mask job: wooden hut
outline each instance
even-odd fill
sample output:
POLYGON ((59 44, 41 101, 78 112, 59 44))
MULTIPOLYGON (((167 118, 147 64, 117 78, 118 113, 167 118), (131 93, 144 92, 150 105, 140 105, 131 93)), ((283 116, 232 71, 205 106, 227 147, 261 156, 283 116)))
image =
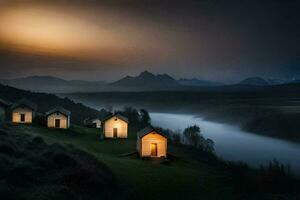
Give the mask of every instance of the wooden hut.
POLYGON ((119 114, 115 114, 108 117, 103 120, 103 137, 106 138, 127 138, 128 136, 128 123, 129 123, 127 118, 119 114))
POLYGON ((0 123, 3 123, 4 122, 6 118, 7 110, 9 107, 10 105, 11 104, 6 101, 2 99, 0 99, 0 123))
POLYGON ((141 158, 142 157, 147 157, 156 158, 167 157, 167 137, 156 130, 156 129, 151 126, 149 126, 142 130, 137 133, 137 150, 141 158))
POLYGON ((86 127, 93 128, 99 128, 97 129, 101 128, 101 124, 102 124, 101 120, 98 118, 96 118, 92 119, 88 118, 84 120, 84 124, 86 127))
POLYGON ((15 103, 11 106, 12 116, 12 122, 14 123, 27 124, 31 124, 33 121, 35 117, 35 114, 37 107, 34 103, 25 99, 23 99, 15 103))
POLYGON ((71 112, 61 107, 57 107, 51 110, 46 113, 47 125, 48 128, 64 129, 68 129, 70 126, 70 120, 71 112))

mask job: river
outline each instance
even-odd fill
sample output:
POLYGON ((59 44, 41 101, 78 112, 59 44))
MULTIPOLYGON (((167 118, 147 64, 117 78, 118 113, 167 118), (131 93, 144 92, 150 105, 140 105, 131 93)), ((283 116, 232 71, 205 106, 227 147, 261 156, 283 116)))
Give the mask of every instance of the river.
POLYGON ((289 165, 294 173, 300 174, 300 145, 295 143, 269 137, 261 136, 251 133, 243 131, 237 127, 225 124, 208 121, 196 116, 187 114, 154 113, 150 113, 153 125, 174 130, 182 129, 182 130, 191 125, 196 125, 200 126, 203 136, 212 139, 215 143, 215 149, 218 156, 226 160, 235 161, 243 161, 253 166, 259 166, 263 164, 267 164, 270 160, 276 159, 282 163, 289 165))
MULTIPOLYGON (((215 143, 216 154, 223 159, 233 161, 242 161, 256 167, 267 164, 271 161, 275 159, 282 163, 290 166, 293 172, 300 175, 300 144, 270 137, 262 136, 241 130, 238 126, 234 126, 222 123, 219 123, 205 120, 201 117, 190 114, 160 113, 150 112, 151 119, 153 125, 174 130, 180 129, 183 130, 187 127, 195 124, 200 126, 202 133, 204 137, 212 139, 215 143)), ((87 105, 96 109, 101 109, 103 104, 98 101, 93 102, 89 99, 77 99, 73 97, 73 100, 84 103, 87 105)), ((122 106, 118 107, 114 105, 114 108, 122 108, 122 106)))

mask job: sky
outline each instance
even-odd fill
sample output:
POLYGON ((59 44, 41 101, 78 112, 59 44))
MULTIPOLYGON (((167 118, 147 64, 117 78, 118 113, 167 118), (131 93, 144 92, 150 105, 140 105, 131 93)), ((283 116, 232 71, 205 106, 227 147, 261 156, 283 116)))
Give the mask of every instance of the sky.
POLYGON ((68 79, 101 80, 112 81, 127 75, 136 75, 145 70, 155 73, 167 73, 176 78, 196 78, 208 80, 230 82, 253 76, 285 79, 300 78, 300 0, 294 0, 225 0, 121 0, 4 0, 0 0, 0 79, 8 79, 18 77, 36 75, 50 75, 68 79))

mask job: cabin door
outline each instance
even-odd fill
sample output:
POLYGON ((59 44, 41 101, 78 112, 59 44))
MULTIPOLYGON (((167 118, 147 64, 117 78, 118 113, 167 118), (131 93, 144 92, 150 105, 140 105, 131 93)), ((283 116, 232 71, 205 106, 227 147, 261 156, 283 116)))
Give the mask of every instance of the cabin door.
POLYGON ((118 130, 119 129, 115 128, 113 130, 113 137, 116 138, 118 137, 118 130))
POLYGON ((20 122, 25 122, 25 114, 21 114, 20 117, 20 122))
POLYGON ((60 128, 60 119, 55 119, 55 128, 60 128))
POLYGON ((157 157, 157 144, 156 143, 152 143, 151 146, 151 157, 157 157))

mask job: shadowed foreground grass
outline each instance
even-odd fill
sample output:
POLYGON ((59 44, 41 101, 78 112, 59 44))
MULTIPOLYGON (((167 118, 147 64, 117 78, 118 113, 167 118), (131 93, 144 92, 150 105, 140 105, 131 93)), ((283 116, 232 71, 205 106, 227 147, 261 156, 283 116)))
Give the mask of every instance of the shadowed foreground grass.
POLYGON ((33 200, 48 199, 104 199, 116 199, 119 195, 115 193, 113 188, 119 188, 115 179, 111 171, 106 165, 99 161, 89 154, 71 146, 63 146, 55 143, 47 145, 41 137, 31 136, 24 132, 20 133, 13 131, 0 130, 0 199, 29 199, 33 200))
MULTIPOLYGON (((56 143, 69 148, 70 145, 91 154, 98 160, 104 163, 112 172, 116 178, 118 186, 112 186, 108 184, 108 193, 111 191, 120 196, 114 198, 127 199, 226 199, 281 199, 282 197, 291 198, 296 194, 267 192, 264 192, 264 188, 260 189, 256 187, 255 178, 256 170, 248 169, 247 167, 239 172, 235 169, 226 163, 218 160, 214 155, 209 154, 184 146, 175 146, 169 142, 169 152, 177 156, 176 160, 167 162, 161 162, 139 159, 133 156, 127 157, 121 157, 120 155, 133 152, 135 151, 136 143, 134 135, 132 132, 130 139, 110 140, 100 140, 100 130, 74 126, 69 130, 60 130, 48 129, 38 126, 16 126, 10 125, 6 128, 11 132, 20 135, 28 134, 34 137, 42 137, 50 146, 56 143)), ((107 173, 103 172, 106 176, 110 174, 109 169, 107 173)), ((101 193, 101 188, 98 192, 101 193)), ((81 180, 85 179, 83 176, 81 180)))

